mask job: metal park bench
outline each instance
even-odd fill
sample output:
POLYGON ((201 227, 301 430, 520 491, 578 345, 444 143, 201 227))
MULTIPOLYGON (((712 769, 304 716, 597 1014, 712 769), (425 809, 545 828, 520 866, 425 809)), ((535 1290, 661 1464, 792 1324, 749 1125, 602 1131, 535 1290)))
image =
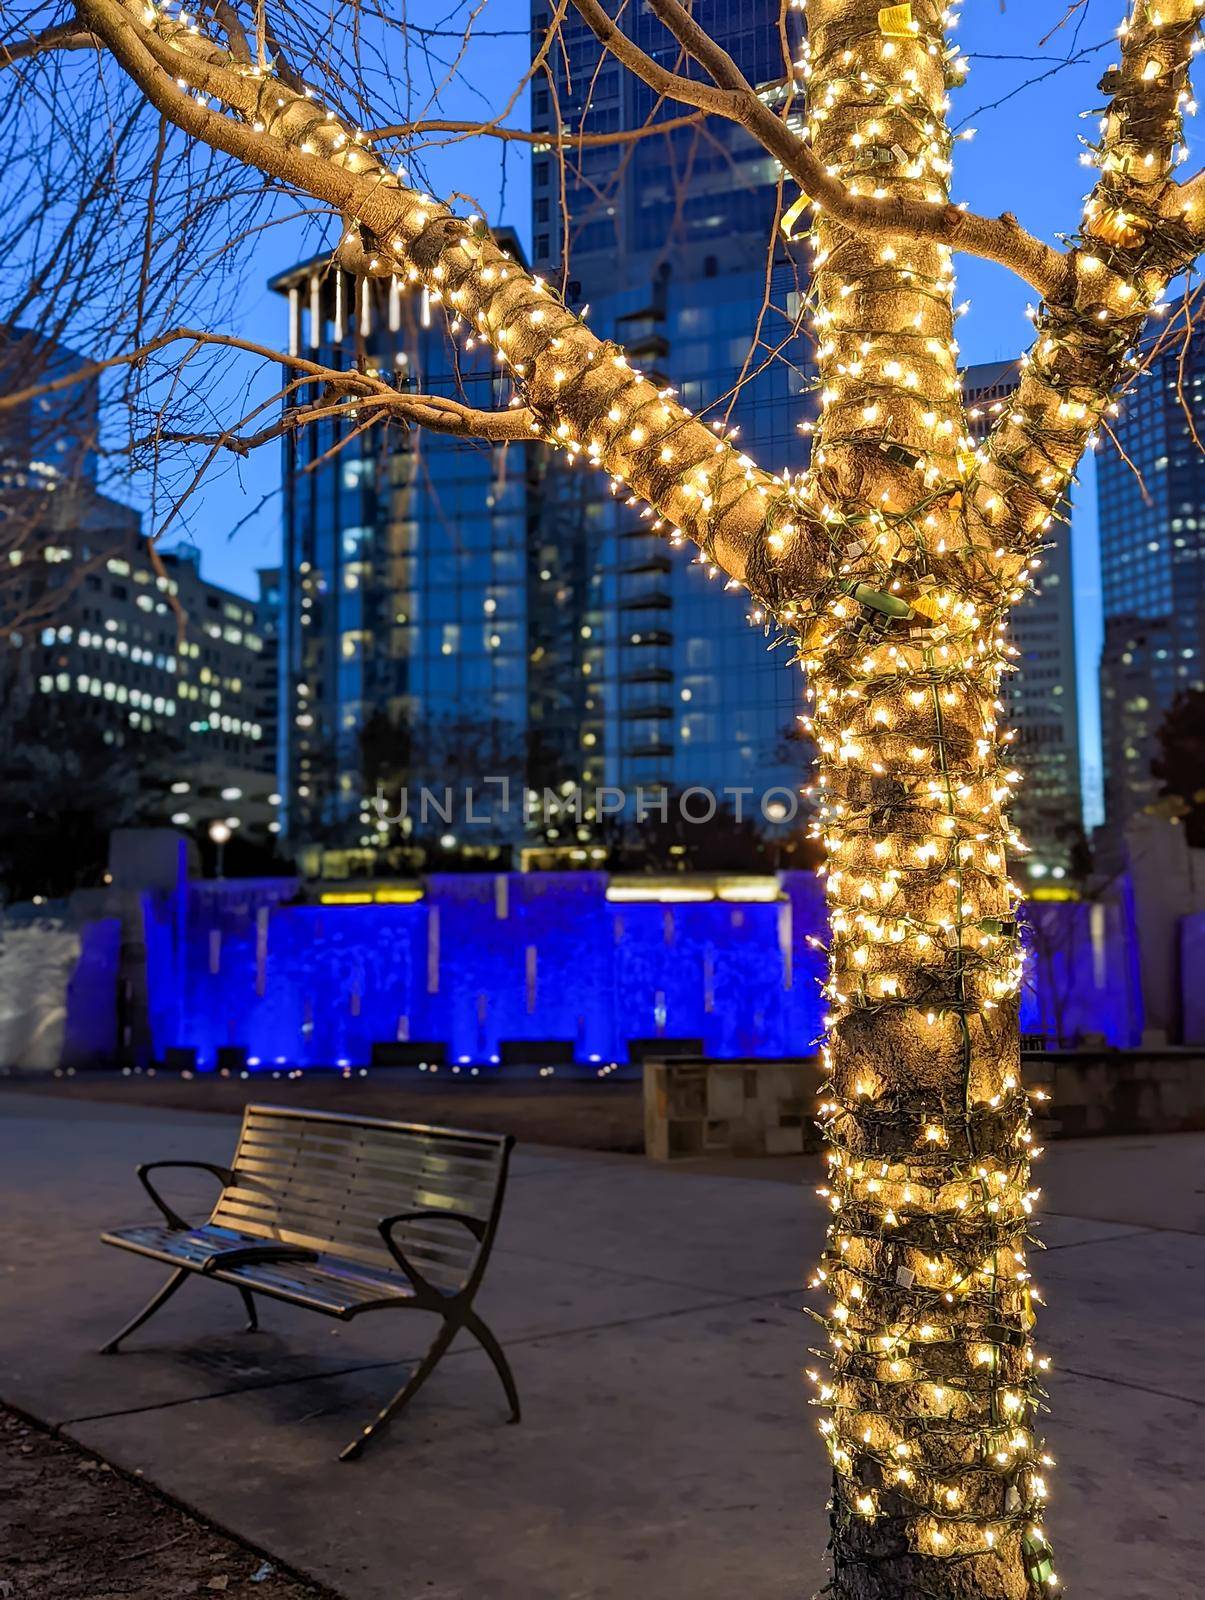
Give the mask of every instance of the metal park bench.
POLYGON ((246 1111, 231 1168, 207 1162, 165 1161, 138 1166, 136 1173, 165 1220, 106 1232, 102 1241, 171 1265, 173 1274, 140 1313, 102 1349, 111 1354, 192 1276, 208 1277, 239 1290, 248 1314, 248 1331, 258 1327, 254 1295, 266 1296, 346 1321, 377 1309, 434 1311, 442 1322, 426 1355, 374 1421, 340 1455, 348 1460, 415 1395, 463 1327, 481 1344, 502 1381, 515 1423, 521 1415, 516 1387, 502 1348, 472 1305, 486 1268, 502 1208, 512 1137, 345 1115, 252 1105, 246 1111), (207 1223, 192 1228, 158 1192, 149 1175, 163 1168, 205 1169, 221 1182, 222 1191, 207 1223))

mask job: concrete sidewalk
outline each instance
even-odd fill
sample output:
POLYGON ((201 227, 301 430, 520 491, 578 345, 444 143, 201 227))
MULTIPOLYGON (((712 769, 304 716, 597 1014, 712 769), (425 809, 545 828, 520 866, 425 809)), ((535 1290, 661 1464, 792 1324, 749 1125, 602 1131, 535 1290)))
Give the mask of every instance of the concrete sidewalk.
MULTIPOLYGON (((521 1148, 481 1308, 508 1348, 524 1402, 524 1424, 510 1429, 493 1371, 472 1345, 457 1345, 413 1406, 358 1464, 333 1459, 430 1341, 427 1318, 379 1315, 345 1326, 262 1301, 263 1332, 241 1335, 238 1297, 217 1285, 191 1285, 115 1359, 92 1353, 148 1296, 162 1269, 98 1245, 99 1230, 150 1214, 132 1174, 138 1159, 229 1158, 235 1120, 93 1104, 0 1091, 0 1285, 0 1395, 356 1600, 803 1600, 824 1584, 826 1471, 799 1374, 811 1336, 799 1289, 824 1227, 806 1163, 786 1181, 657 1169, 639 1159, 521 1148)), ((1092 1600, 1189 1600, 1202 1594, 1205 1563, 1205 1134, 1055 1145, 1042 1166, 1049 1213, 1035 1275, 1051 1303, 1041 1331, 1055 1362, 1050 1440, 1058 1462, 1050 1523, 1069 1590, 1092 1600)), ((204 1178, 172 1191, 201 1212, 213 1193, 204 1178)))

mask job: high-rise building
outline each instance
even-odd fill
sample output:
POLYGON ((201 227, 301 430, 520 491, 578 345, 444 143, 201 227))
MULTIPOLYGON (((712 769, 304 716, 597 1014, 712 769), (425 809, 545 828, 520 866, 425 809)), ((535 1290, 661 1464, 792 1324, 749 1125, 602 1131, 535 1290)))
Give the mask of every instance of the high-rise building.
MULTIPOLYGON (((336 875, 377 867, 385 849, 422 849, 422 863, 437 865, 442 853, 496 859, 522 836, 521 786, 526 748, 527 446, 486 444, 386 424, 369 431, 345 415, 288 434, 285 446, 285 520, 280 589, 280 763, 286 835, 308 870, 336 875), (383 824, 372 802, 378 783, 396 812, 399 788, 415 801, 400 821, 383 824)), ((292 348, 342 368, 358 362, 404 389, 453 397, 485 410, 505 407, 510 390, 486 351, 453 346, 443 313, 421 292, 405 292, 396 280, 360 286, 322 261, 299 265, 272 282, 289 301, 292 348)))
MULTIPOLYGON (((139 813, 194 831, 218 818, 265 842, 276 828, 275 757, 257 712, 273 662, 265 654, 256 604, 202 578, 197 552, 184 547, 157 553, 142 534, 139 515, 95 487, 100 394, 95 380, 87 379, 11 411, 0 441, 0 549, 4 578, 0 593, 0 757, 7 767, 24 760, 39 722, 61 728, 80 718, 115 751, 125 749, 130 783, 146 783, 148 803, 139 813)), ((8 387, 70 374, 85 364, 81 355, 17 329, 0 348, 0 373, 8 387)))
POLYGON ((0 746, 9 759, 35 717, 62 724, 81 717, 116 750, 126 748, 133 764, 130 776, 143 779, 162 802, 140 808, 142 819, 171 820, 184 831, 199 833, 210 821, 221 820, 264 842, 276 831, 275 763, 265 730, 257 718, 266 662, 254 603, 204 579, 193 551, 166 551, 154 562, 135 513, 102 496, 92 496, 56 537, 18 567, 22 578, 5 589, 6 611, 17 619, 2 657, 3 689, 0 746))
POLYGON ((269 764, 274 773, 278 765, 280 680, 280 621, 282 601, 282 574, 280 566, 257 570, 258 592, 255 603, 256 628, 263 645, 252 691, 254 719, 261 727, 263 748, 269 753, 269 764))
MULTIPOLYGON (((567 138, 562 205, 559 160, 549 149, 536 145, 533 167, 533 259, 536 270, 551 276, 564 265, 564 241, 569 240, 568 276, 592 294, 611 288, 649 288, 663 264, 671 263, 675 277, 710 277, 765 268, 766 249, 775 232, 779 168, 773 158, 734 123, 721 119, 694 120, 650 136, 575 149, 567 138)), ((532 129, 592 135, 624 133, 683 121, 681 106, 667 102, 603 50, 587 23, 570 7, 560 24, 558 40, 533 81, 532 129)), ((767 0, 695 0, 694 19, 774 104, 785 74, 779 6, 767 0)), ((639 47, 656 57, 679 56, 678 46, 647 6, 621 7, 620 25, 639 47)), ((543 44, 552 19, 550 0, 531 0, 532 54, 543 44)), ((788 12, 786 20, 793 56, 799 52, 799 16, 788 12)), ((730 333, 745 334, 748 328, 735 309, 730 333)))
MULTIPOLYGON (((270 718, 277 699, 277 664, 260 603, 204 579, 199 553, 194 547, 179 546, 162 554, 169 622, 175 624, 177 715, 174 731, 184 746, 185 771, 173 788, 177 798, 178 825, 195 831, 215 819, 237 824, 248 835, 277 835, 280 827, 275 755, 270 718)), ((140 547, 130 560, 135 585, 141 584, 145 561, 140 547)))
MULTIPOLYGON (((1007 718, 1017 731, 1016 760, 1024 780, 1017 795, 1014 820, 1031 853, 1018 868, 1032 880, 1064 877, 1073 863, 1073 852, 1082 835, 1081 778, 1070 525, 1058 517, 1051 527, 1036 588, 1010 614, 1009 640, 1017 651, 1016 670, 1005 675, 1002 689, 1007 718)), ((981 441, 987 436, 1019 381, 1017 361, 970 365, 963 374, 963 389, 972 436, 981 441)))
POLYGON ((1104 440, 1097 456, 1097 471, 1104 626, 1100 681, 1105 791, 1105 842, 1116 843, 1129 818, 1155 801, 1159 783, 1150 775, 1161 720, 1179 692, 1205 683, 1205 461, 1200 442, 1205 426, 1205 336, 1197 330, 1188 338, 1179 335, 1145 347, 1147 372, 1123 401, 1119 416, 1111 425, 1116 441, 1104 440))
POLYGON ((33 330, 0 324, 0 391, 10 401, 0 413, 0 628, 28 632, 37 627, 48 599, 57 596, 63 574, 41 585, 30 583, 31 571, 53 568, 72 528, 100 533, 111 524, 118 528, 128 523, 133 513, 97 493, 100 380, 78 376, 86 364, 83 356, 33 330), (22 392, 74 376, 77 380, 47 394, 28 394, 22 402, 17 398, 22 392))
MULTIPOLYGON (((0 412, 0 497, 50 492, 70 484, 95 486, 97 480, 100 388, 98 376, 82 377, 48 394, 35 395, 0 412)), ((10 395, 79 373, 87 364, 84 357, 66 346, 35 331, 17 326, 0 325, 0 391, 10 395)))
MULTIPOLYGON (((759 630, 742 628, 741 602, 666 541, 596 473, 541 456, 529 598, 532 649, 529 684, 533 745, 547 780, 624 789, 742 791, 747 812, 771 789, 784 788, 791 807, 807 764, 797 737, 802 685, 759 630)), ((683 402, 707 419, 733 428, 759 463, 777 470, 804 467, 809 449, 797 426, 810 410, 810 349, 805 338, 803 256, 783 242, 776 220, 795 194, 781 195, 777 164, 735 125, 708 121, 643 138, 567 151, 563 171, 555 151, 537 144, 533 164, 533 251, 536 268, 555 281, 600 337, 615 340, 654 381, 673 385, 683 402)), ((679 117, 602 50, 585 23, 571 12, 533 87, 534 130, 631 131, 679 117)), ((772 84, 784 77, 777 6, 700 0, 694 15, 755 83, 772 84)), ((645 50, 663 51, 669 37, 646 7, 630 7, 621 24, 645 50)), ((532 0, 532 46, 542 43, 550 18, 548 0, 532 0)), ((588 828, 548 829, 544 842, 567 848, 588 828)), ((767 813, 787 809, 779 795, 767 813)))

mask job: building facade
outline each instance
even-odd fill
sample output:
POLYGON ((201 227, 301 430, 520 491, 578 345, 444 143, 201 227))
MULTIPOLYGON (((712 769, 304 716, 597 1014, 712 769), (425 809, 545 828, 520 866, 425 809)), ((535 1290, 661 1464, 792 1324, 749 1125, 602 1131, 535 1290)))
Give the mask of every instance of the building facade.
MULTIPOLYGON (((627 823, 640 803, 702 787, 730 811, 803 837, 798 801, 809 754, 797 735, 803 683, 760 629, 744 627, 742 604, 610 492, 605 477, 536 445, 496 447, 335 417, 289 434, 285 446, 285 524, 281 582, 279 764, 286 836, 307 870, 335 876, 466 859, 596 862, 617 825, 596 802, 599 788, 623 791, 627 823), (521 790, 568 797, 564 811, 515 803, 521 790), (372 799, 383 788, 387 819, 372 799)), ((553 152, 536 145, 533 156, 532 264, 641 366, 780 470, 805 465, 809 446, 798 425, 813 410, 799 266, 776 226, 783 199, 776 164, 738 129, 719 125, 587 150, 562 189, 553 152)), ((289 303, 291 349, 339 366, 358 364, 405 387, 496 409, 510 397, 487 353, 451 342, 443 309, 394 281, 357 286, 323 261, 300 265, 273 282, 289 303)), ((600 57, 594 36, 572 14, 565 19, 565 55, 533 83, 533 127, 551 130, 558 114, 590 131, 631 129, 667 116, 643 86, 600 57)), ((706 23, 759 83, 783 76, 777 20, 763 4, 705 2, 706 23)), ((536 46, 550 18, 536 0, 531 19, 536 46)), ((631 22, 642 42, 656 23, 634 10, 631 22)))
POLYGON ((1205 460, 1199 443, 1205 429, 1205 337, 1198 332, 1188 339, 1178 335, 1146 349, 1147 371, 1123 402, 1112 427, 1117 444, 1106 438, 1097 455, 1097 469, 1104 631, 1100 677, 1106 844, 1115 846, 1130 817, 1156 803, 1159 785, 1151 772, 1161 722, 1178 693, 1205 683, 1205 538, 1205 460))
POLYGON ((86 498, 63 495, 58 535, 19 565, 20 581, 9 585, 4 598, 17 617, 37 619, 9 630, 3 654, 3 713, 0 717, 0 743, 7 757, 40 717, 56 727, 82 717, 115 751, 124 750, 148 792, 142 819, 167 821, 199 837, 216 820, 266 844, 278 828, 274 755, 259 715, 264 671, 270 671, 255 603, 203 579, 195 551, 167 551, 154 561, 135 512, 95 493, 86 498))
MULTIPOLYGON (((71 485, 97 485, 100 386, 96 374, 53 391, 7 407, 0 414, 0 502, 19 495, 29 497, 71 485)), ((0 325, 0 391, 9 394, 78 374, 86 360, 72 349, 35 331, 15 325, 0 325)))
MULTIPOLYGON (((567 130, 562 204, 561 163, 552 147, 535 146, 532 177, 534 269, 550 277, 564 269, 570 301, 575 281, 589 298, 606 289, 647 288, 668 261, 679 275, 702 276, 764 268, 767 247, 776 230, 779 170, 773 159, 733 123, 711 118, 637 139, 573 149, 572 136, 624 133, 682 121, 681 108, 658 98, 651 89, 602 50, 588 24, 570 6, 560 25, 558 41, 533 80, 532 125, 535 132, 567 130)), ((785 70, 778 8, 765 0, 695 0, 693 18, 774 104, 785 70)), ((621 7, 620 25, 639 47, 657 57, 678 56, 678 47, 646 6, 621 7)), ((532 57, 544 43, 553 15, 549 0, 531 0, 532 57)), ((791 56, 798 55, 802 19, 788 10, 785 21, 791 56)))
MULTIPOLYGON (((635 821, 632 796, 705 790, 733 812, 790 828, 809 762, 797 732, 803 684, 759 629, 742 627, 742 604, 685 551, 673 551, 637 510, 607 492, 606 479, 553 458, 541 460, 528 617, 534 644, 529 672, 531 726, 543 773, 558 782, 620 789, 628 798, 625 819, 635 821)), ((780 175, 774 161, 732 124, 708 123, 567 154, 537 144, 533 161, 533 259, 602 338, 615 340, 654 382, 672 386, 691 410, 737 434, 761 464, 780 470, 806 466, 809 446, 798 425, 814 412, 809 347, 803 333, 806 288, 801 255, 782 241, 780 175)), ((632 132, 676 116, 601 49, 585 23, 571 12, 533 87, 534 131, 632 132)), ((769 84, 784 75, 777 11, 763 4, 702 0, 694 14, 754 82, 769 84)), ((632 7, 621 23, 645 50, 662 50, 668 37, 648 9, 632 7)), ((546 826, 539 842, 561 852, 594 837, 599 819, 586 815, 574 830, 546 826)), ((542 43, 550 18, 546 0, 532 0, 532 50, 542 43)))
MULTIPOLYGON (((94 378, 6 411, 0 449, 0 753, 7 773, 25 772, 37 744, 83 724, 116 756, 112 764, 139 793, 140 819, 171 821, 198 835, 214 820, 267 844, 276 828, 275 756, 258 708, 275 694, 275 658, 266 650, 257 605, 204 579, 194 550, 153 551, 135 511, 100 492, 96 484, 100 394, 94 378)), ((0 346, 0 374, 8 386, 70 375, 83 364, 82 356, 35 335, 14 329, 0 346)))
MULTIPOLYGON (((523 837, 521 788, 526 756, 528 451, 522 444, 492 446, 384 424, 365 432, 352 417, 336 417, 288 435, 284 448, 285 522, 279 594, 281 695, 278 745, 286 836, 308 870, 334 876, 407 863, 432 865, 479 852, 483 861, 497 860, 523 837), (374 802, 380 787, 389 819, 374 802)), ((510 392, 488 355, 453 346, 443 313, 422 293, 405 292, 396 280, 360 285, 316 261, 276 278, 272 286, 289 300, 292 347, 338 367, 358 362, 402 388, 458 398, 484 410, 505 407, 510 392)))
MULTIPOLYGON (((1082 836, 1081 772, 1070 523, 1064 516, 1053 522, 1036 587, 1012 612, 1009 625, 1010 642, 1017 652, 1014 671, 1006 674, 1001 691, 1008 721, 1017 730, 1016 759, 1024 780, 1018 794, 1013 818, 1030 852, 1017 869, 1038 885, 1045 878, 1063 879, 1077 862, 1076 851, 1082 836)), ((972 365, 963 374, 963 389, 973 438, 984 440, 1019 380, 1017 361, 972 365)))

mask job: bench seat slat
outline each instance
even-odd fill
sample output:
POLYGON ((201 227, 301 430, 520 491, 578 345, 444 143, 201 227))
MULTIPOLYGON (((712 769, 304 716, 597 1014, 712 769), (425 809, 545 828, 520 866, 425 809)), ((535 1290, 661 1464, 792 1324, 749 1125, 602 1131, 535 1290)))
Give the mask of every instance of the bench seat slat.
POLYGON ((286 1108, 253 1106, 246 1109, 243 1131, 283 1133, 294 1132, 316 1139, 326 1138, 334 1142, 355 1137, 371 1140, 389 1141, 402 1140, 413 1146, 425 1144, 438 1145, 449 1150, 488 1152, 498 1156, 507 1142, 507 1136, 481 1132, 385 1121, 371 1117, 359 1118, 343 1114, 306 1111, 291 1112, 286 1108))
POLYGON ((252 1126, 243 1133, 241 1141, 248 1149, 291 1151, 302 1149, 318 1154, 336 1154, 349 1150, 359 1151, 366 1158, 390 1159, 398 1149, 463 1170, 492 1169, 498 1165, 500 1157, 497 1148, 465 1146, 436 1139, 414 1139, 399 1131, 383 1136, 370 1136, 355 1129, 340 1132, 334 1137, 307 1127, 282 1128, 252 1126))
POLYGON ((409 1182, 418 1182, 457 1198, 486 1205, 496 1188, 497 1172, 448 1173, 437 1163, 428 1162, 399 1150, 391 1161, 365 1160, 351 1154, 341 1158, 315 1158, 304 1152, 288 1159, 277 1153, 240 1150, 232 1164, 235 1170, 271 1177, 300 1180, 316 1187, 380 1186, 393 1187, 409 1182))
POLYGON ((399 1163, 395 1168, 363 1167, 325 1168, 299 1162, 292 1166, 262 1159, 241 1157, 233 1164, 236 1174, 255 1177, 265 1188, 291 1186, 321 1194, 346 1194, 350 1192, 387 1196, 421 1187, 460 1208, 486 1212, 496 1186, 495 1182, 449 1183, 441 1174, 399 1163))
POLYGON ((288 1302, 346 1318, 365 1308, 413 1298, 411 1291, 396 1279, 374 1283, 357 1279, 320 1260, 313 1264, 252 1264, 217 1270, 213 1275, 221 1281, 256 1290, 288 1302))
MULTIPOLYGON (((219 1267, 209 1275, 220 1281, 240 1284, 343 1317, 358 1308, 387 1301, 413 1298, 410 1290, 397 1272, 377 1271, 330 1256, 321 1256, 316 1262, 250 1263, 228 1268, 219 1267)), ((103 1241, 167 1263, 198 1267, 221 1248, 256 1243, 255 1239, 208 1226, 181 1232, 162 1224, 148 1224, 105 1233, 103 1241)))
POLYGON ((240 1148, 232 1165, 249 1170, 310 1174, 316 1180, 335 1182, 346 1181, 349 1175, 392 1181, 404 1175, 420 1176, 431 1185, 446 1186, 451 1194, 489 1192, 496 1186, 497 1169, 476 1168, 450 1171, 445 1163, 424 1159, 421 1153, 399 1148, 387 1157, 368 1157, 351 1150, 335 1154, 300 1151, 289 1153, 256 1147, 240 1148))
MULTIPOLYGON (((354 1245, 388 1255, 378 1229, 332 1221, 319 1211, 309 1213, 303 1208, 293 1208, 285 1217, 271 1206, 258 1206, 248 1200, 235 1200, 222 1208, 222 1224, 258 1237, 273 1238, 283 1230, 317 1229, 339 1246, 354 1245)), ((449 1261, 470 1261, 477 1253, 477 1240, 462 1227, 450 1227, 438 1218, 429 1222, 406 1222, 396 1228, 405 1239, 407 1249, 413 1251, 433 1251, 449 1261)))
POLYGON ((206 1224, 199 1228, 184 1230, 173 1229, 162 1223, 153 1223, 113 1230, 103 1235, 102 1240, 164 1261, 199 1264, 218 1251, 243 1245, 252 1246, 263 1241, 257 1237, 228 1228, 206 1224))
POLYGON ((329 1202, 320 1196, 266 1191, 240 1183, 226 1192, 214 1212, 213 1221, 226 1221, 240 1215, 259 1218, 268 1223, 283 1223, 294 1217, 306 1216, 313 1223, 331 1227, 334 1231, 357 1230, 375 1237, 378 1223, 385 1217, 403 1211, 428 1210, 434 1215, 404 1226, 427 1228, 442 1227, 448 1238, 468 1244, 470 1237, 469 1230, 455 1220, 463 1215, 469 1221, 477 1220, 470 1214, 439 1202, 439 1197, 415 1193, 373 1199, 365 1206, 342 1200, 329 1202))
POLYGON ((448 1196, 416 1179, 395 1185, 380 1185, 375 1183, 329 1186, 307 1182, 301 1174, 294 1180, 275 1174, 251 1173, 242 1167, 235 1170, 235 1187, 249 1197, 258 1197, 262 1202, 287 1203, 292 1200, 337 1214, 351 1210, 363 1216, 375 1218, 423 1205, 452 1215, 478 1218, 483 1208, 480 1204, 448 1196))
POLYGON ((428 1168, 400 1163, 392 1167, 367 1166, 350 1163, 338 1168, 322 1166, 302 1161, 292 1164, 241 1158, 231 1164, 235 1172, 260 1181, 265 1188, 295 1186, 323 1194, 374 1193, 385 1195, 405 1192, 409 1189, 422 1188, 463 1209, 487 1210, 497 1182, 449 1182, 445 1176, 428 1168))
POLYGON ((460 1148, 408 1140, 399 1135, 386 1139, 371 1140, 356 1136, 332 1140, 298 1131, 286 1130, 282 1132, 253 1130, 242 1136, 241 1146, 249 1151, 294 1153, 303 1149, 318 1155, 337 1155, 349 1151, 359 1152, 367 1159, 391 1160, 399 1150, 415 1157, 445 1164, 450 1170, 483 1171, 496 1168, 499 1159, 496 1152, 464 1150, 460 1148))
POLYGON ((335 1183, 321 1181, 300 1168, 294 1173, 256 1170, 241 1165, 234 1168, 236 1185, 241 1189, 264 1196, 296 1196, 300 1199, 312 1199, 332 1207, 344 1207, 350 1204, 365 1214, 375 1211, 378 1216, 421 1204, 472 1217, 489 1213, 483 1196, 448 1195, 439 1184, 427 1183, 421 1174, 405 1175, 392 1182, 365 1176, 358 1182, 354 1175, 335 1183), (414 1201, 414 1195, 423 1195, 425 1199, 414 1201))
MULTIPOLYGON (((334 1242, 358 1242, 365 1247, 388 1253, 377 1227, 351 1218, 333 1219, 325 1213, 308 1210, 303 1206, 293 1206, 287 1210, 258 1206, 249 1201, 233 1201, 225 1206, 217 1222, 239 1231, 270 1234, 291 1230, 317 1231, 334 1242)), ((476 1249, 476 1241, 465 1231, 436 1233, 429 1229, 419 1232, 407 1223, 397 1229, 420 1244, 428 1242, 454 1254, 472 1255, 476 1249)))
POLYGON ((391 1190, 323 1190, 301 1184, 293 1185, 271 1182, 240 1172, 220 1203, 223 1207, 229 1202, 286 1213, 294 1209, 329 1218, 332 1224, 349 1221, 374 1229, 381 1219, 405 1211, 425 1210, 454 1222, 459 1219, 468 1224, 482 1224, 488 1216, 480 1207, 450 1200, 447 1196, 420 1186, 408 1186, 391 1190))

